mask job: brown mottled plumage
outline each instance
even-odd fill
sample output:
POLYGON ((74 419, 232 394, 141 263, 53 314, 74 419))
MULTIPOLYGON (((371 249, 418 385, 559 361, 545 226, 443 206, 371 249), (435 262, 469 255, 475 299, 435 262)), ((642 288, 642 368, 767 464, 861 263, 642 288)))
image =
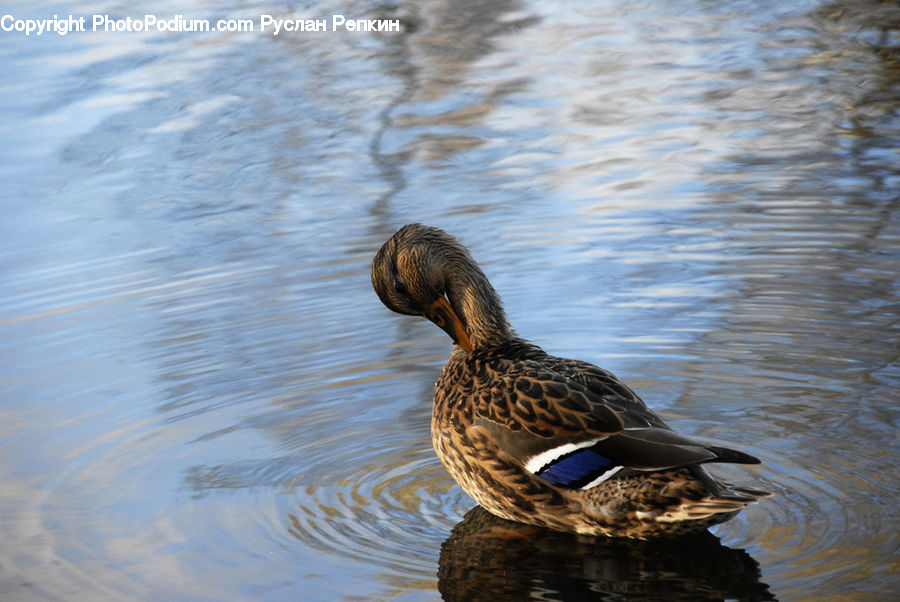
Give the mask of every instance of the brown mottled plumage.
POLYGON ((379 250, 372 264, 372 283, 379 297, 389 309, 404 314, 425 316, 447 332, 456 344, 435 388, 432 433, 435 451, 453 477, 478 503, 497 516, 516 521, 585 534, 641 538, 696 531, 727 520, 746 505, 770 494, 749 489, 731 488, 713 478, 701 464, 709 462, 759 463, 758 459, 741 452, 697 442, 675 433, 614 375, 590 363, 551 356, 512 332, 496 292, 466 248, 443 230, 412 223, 399 229, 379 250))

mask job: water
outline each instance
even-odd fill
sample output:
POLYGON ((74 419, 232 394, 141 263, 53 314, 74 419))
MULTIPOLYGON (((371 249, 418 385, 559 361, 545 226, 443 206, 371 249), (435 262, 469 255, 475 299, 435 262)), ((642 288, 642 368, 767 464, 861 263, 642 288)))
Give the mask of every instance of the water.
POLYGON ((21 18, 100 14, 259 19, 260 14, 401 18, 403 33, 80 34, 28 37, 0 31, 0 455, 0 595, 9 599, 470 599, 474 596, 567 599, 594 593, 745 599, 888 599, 898 591, 898 310, 900 306, 900 76, 900 14, 890 2, 774 2, 426 3, 192 4, 181 1, 137 9, 101 2, 77 9, 46 3, 14 4, 3 10, 21 18), (705 537, 676 545, 611 543, 511 526, 521 538, 504 537, 447 476, 430 449, 430 392, 449 351, 447 336, 428 322, 391 314, 378 303, 367 278, 370 257, 396 227, 411 220, 442 226, 469 245, 502 296, 515 329, 555 353, 590 360, 616 372, 682 433, 749 451, 763 459, 761 467, 723 467, 720 474, 776 493, 705 537))

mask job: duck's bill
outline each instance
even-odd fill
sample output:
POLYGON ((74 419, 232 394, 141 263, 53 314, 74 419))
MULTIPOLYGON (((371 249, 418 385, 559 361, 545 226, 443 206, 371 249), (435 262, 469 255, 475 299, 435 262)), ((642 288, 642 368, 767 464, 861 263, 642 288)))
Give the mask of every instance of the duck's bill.
POLYGON ((433 322, 450 335, 454 342, 465 349, 471 351, 473 347, 463 324, 450 305, 446 298, 442 296, 427 307, 423 315, 428 319, 433 322))

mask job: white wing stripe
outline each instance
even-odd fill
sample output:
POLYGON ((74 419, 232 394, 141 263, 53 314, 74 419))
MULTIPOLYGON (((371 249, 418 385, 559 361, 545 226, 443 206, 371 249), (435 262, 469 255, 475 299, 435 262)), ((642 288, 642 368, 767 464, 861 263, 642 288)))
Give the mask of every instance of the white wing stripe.
POLYGON ((621 466, 617 466, 605 472, 601 475, 586 485, 580 488, 582 490, 586 490, 594 487, 598 485, 608 479, 614 475, 624 467, 621 466))
POLYGON ((600 437, 595 439, 574 443, 568 443, 546 450, 528 458, 524 465, 525 469, 535 474, 545 467, 564 455, 568 454, 576 450, 592 446, 600 441, 604 440, 607 437, 600 437))

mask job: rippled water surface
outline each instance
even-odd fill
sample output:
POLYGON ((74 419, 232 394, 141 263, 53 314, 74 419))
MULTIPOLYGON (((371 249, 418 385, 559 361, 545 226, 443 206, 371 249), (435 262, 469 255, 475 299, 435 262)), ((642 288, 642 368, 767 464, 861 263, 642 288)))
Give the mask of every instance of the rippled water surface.
POLYGON ((900 11, 892 2, 476 2, 160 3, 138 8, 101 1, 80 8, 46 3, 13 4, 3 10, 22 18, 101 14, 227 18, 356 16, 401 19, 401 33, 76 33, 36 37, 0 31, 0 598, 13 599, 524 599, 580 599, 603 592, 663 599, 887 599, 900 591, 897 453, 900 330, 900 11), (678 544, 610 542, 496 524, 452 482, 430 449, 430 393, 451 345, 429 322, 388 313, 371 290, 367 268, 376 249, 398 226, 413 220, 441 226, 469 245, 502 296, 515 329, 557 354, 590 360, 616 372, 680 432, 755 453, 760 467, 722 467, 725 477, 777 493, 706 536, 678 544))

